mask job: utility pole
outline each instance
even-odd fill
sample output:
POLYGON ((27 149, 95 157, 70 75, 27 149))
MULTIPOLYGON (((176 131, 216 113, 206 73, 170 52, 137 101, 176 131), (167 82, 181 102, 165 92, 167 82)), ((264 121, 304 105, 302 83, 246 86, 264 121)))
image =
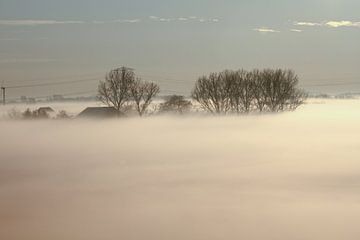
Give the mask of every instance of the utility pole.
POLYGON ((2 90, 3 104, 4 106, 6 103, 6 88, 2 86, 1 89, 2 90))

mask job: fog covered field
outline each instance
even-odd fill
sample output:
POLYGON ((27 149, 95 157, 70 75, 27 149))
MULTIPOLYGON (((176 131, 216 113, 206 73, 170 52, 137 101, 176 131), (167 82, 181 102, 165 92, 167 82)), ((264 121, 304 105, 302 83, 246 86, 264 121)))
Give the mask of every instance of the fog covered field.
MULTIPOLYGON (((296 112, 273 115, 238 117, 176 117, 170 116, 94 121, 77 120, 69 121, 0 121, 0 240, 62 240, 66 239, 87 240, 143 240, 224 240, 232 239, 261 240, 358 240, 360 235, 359 221, 360 217, 360 100, 310 100, 309 104, 302 107, 296 112)), ((66 110, 73 114, 80 112, 85 106, 80 104, 52 105, 57 110, 66 110)), ((14 106, 9 106, 0 110, 3 117, 14 106)))

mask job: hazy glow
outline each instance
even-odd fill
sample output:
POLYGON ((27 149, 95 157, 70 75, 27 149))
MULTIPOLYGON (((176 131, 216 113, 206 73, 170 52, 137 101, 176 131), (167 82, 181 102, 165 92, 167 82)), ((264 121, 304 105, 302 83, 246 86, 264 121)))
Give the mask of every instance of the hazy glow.
MULTIPOLYGON (((360 104, 360 100, 328 101, 317 100, 293 113, 273 115, 242 117, 154 117, 146 119, 128 119, 117 121, 92 121, 0 122, 1 139, 0 184, 0 239, 54 240, 73 239, 146 239, 150 240, 167 239, 178 240, 191 239, 210 240, 214 239, 287 240, 292 239, 323 240, 357 240, 360 233, 358 221, 360 214, 359 172, 360 168, 360 104)), ((71 111, 80 110, 80 106, 71 105, 71 111)), ((57 105, 56 109, 68 107, 57 105)))

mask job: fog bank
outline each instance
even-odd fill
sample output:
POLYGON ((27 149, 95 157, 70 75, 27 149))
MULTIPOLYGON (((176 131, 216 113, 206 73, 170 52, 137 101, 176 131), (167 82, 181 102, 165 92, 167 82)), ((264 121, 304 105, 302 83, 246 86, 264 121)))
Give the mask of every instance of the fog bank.
POLYGON ((269 240, 318 240, 359 239, 360 233, 358 221, 360 212, 360 100, 316 100, 302 107, 297 112, 273 115, 238 117, 154 117, 142 119, 135 118, 120 120, 98 121, 0 121, 0 239, 52 240, 75 239, 87 240, 96 239, 113 240, 117 239, 222 240, 226 239, 269 240))

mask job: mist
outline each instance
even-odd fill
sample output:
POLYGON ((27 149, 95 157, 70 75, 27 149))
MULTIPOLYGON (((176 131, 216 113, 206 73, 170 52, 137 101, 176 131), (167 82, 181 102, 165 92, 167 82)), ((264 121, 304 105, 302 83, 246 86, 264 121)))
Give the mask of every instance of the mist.
MULTIPOLYGON (((328 240, 349 239, 357 240, 360 235, 358 220, 360 216, 360 100, 311 100, 295 112, 262 115, 213 117, 205 116, 188 116, 184 117, 166 116, 95 121, 79 120, 16 121, 0 120, 0 239, 54 240, 73 239, 95 240, 136 239, 207 240, 240 239, 255 240, 324 239, 328 240)), ((72 113, 78 112, 83 106, 65 105, 53 107, 58 110, 68 110, 72 113)), ((6 115, 7 107, 1 114, 6 115)))

